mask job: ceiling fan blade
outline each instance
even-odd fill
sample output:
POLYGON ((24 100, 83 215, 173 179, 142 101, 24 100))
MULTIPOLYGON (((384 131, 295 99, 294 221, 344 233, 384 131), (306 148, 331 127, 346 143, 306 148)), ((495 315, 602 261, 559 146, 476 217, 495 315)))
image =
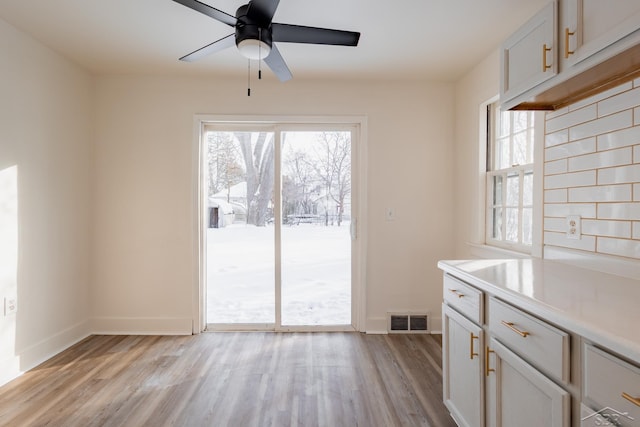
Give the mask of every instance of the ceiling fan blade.
POLYGON ((269 54, 264 60, 264 61, 279 79, 282 82, 288 81, 292 78, 292 74, 274 43, 269 54))
POLYGON ((273 23, 271 28, 273 41, 282 42, 307 43, 314 44, 336 45, 349 46, 357 46, 360 36, 360 32, 355 32, 303 26, 293 25, 287 24, 273 23))
POLYGON ((210 44, 192 52, 178 59, 187 62, 192 62, 200 59, 206 56, 222 50, 235 45, 235 34, 231 34, 210 44))
POLYGON ((251 19, 263 25, 268 26, 272 21, 274 15, 279 4, 279 0, 251 0, 249 3, 249 7, 247 12, 247 16, 251 19))
POLYGON ((208 5, 196 0, 174 0, 175 2, 183 5, 217 20, 226 24, 230 26, 235 26, 237 22, 237 18, 222 11, 214 8, 208 5))

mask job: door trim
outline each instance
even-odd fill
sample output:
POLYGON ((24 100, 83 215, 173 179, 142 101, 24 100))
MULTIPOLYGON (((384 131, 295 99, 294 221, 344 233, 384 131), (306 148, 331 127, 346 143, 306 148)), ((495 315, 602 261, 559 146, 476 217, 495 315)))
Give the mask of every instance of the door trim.
MULTIPOLYGON (((341 330, 349 330, 364 331, 366 324, 366 303, 367 217, 367 116, 271 116, 196 114, 193 118, 192 163, 192 240, 193 244, 192 265, 192 306, 193 324, 192 331, 195 335, 206 330, 206 242, 204 238, 206 215, 206 197, 204 185, 205 162, 202 137, 204 128, 212 124, 230 124, 275 125, 287 127, 299 125, 354 125, 356 141, 352 167, 352 179, 355 184, 356 204, 353 208, 356 218, 352 257, 352 326, 323 327, 322 331, 341 330)), ((319 330, 312 326, 287 326, 276 329, 280 331, 298 331, 319 330)), ((250 325, 245 330, 256 330, 259 326, 261 331, 273 325, 250 325)), ((220 325, 219 330, 225 330, 224 325, 220 325)), ((236 330, 243 325, 234 325, 236 330)))

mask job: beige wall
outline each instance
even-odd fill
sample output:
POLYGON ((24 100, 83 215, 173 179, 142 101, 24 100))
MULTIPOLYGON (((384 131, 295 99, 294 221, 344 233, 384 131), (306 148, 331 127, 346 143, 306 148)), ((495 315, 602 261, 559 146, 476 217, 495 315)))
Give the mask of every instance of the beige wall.
POLYGON ((18 313, 4 317, 0 309, 0 384, 42 361, 88 334, 90 245, 92 136, 93 114, 93 83, 90 75, 0 20, 0 148, 0 238, 0 307, 4 297, 17 298, 18 313))
POLYGON ((456 169, 453 177, 455 185, 455 206, 453 212, 456 226, 454 227, 455 257, 464 259, 472 256, 472 249, 469 244, 484 244, 484 211, 478 206, 484 206, 484 196, 485 180, 483 172, 486 153, 482 151, 483 144, 480 140, 481 127, 480 114, 480 106, 484 103, 497 96, 499 92, 499 56, 497 50, 479 64, 456 84, 455 95, 455 153, 456 169))
POLYGON ((194 114, 281 115, 363 115, 368 117, 368 191, 367 330, 386 330, 385 315, 388 310, 431 310, 439 328, 441 292, 437 260, 454 256, 450 237, 452 232, 453 85, 418 82, 306 82, 294 80, 285 84, 269 81, 254 83, 251 97, 246 97, 245 79, 223 81, 168 78, 100 77, 97 84, 95 204, 94 257, 92 280, 92 310, 94 331, 187 332, 191 331, 194 252, 193 248, 192 151, 194 114), (396 220, 388 223, 384 217, 385 206, 396 210, 396 220))

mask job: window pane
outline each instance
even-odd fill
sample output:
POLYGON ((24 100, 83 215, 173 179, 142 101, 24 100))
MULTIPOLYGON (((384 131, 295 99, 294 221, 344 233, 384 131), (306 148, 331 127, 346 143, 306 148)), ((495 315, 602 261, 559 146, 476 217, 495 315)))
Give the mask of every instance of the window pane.
POLYGON ((529 163, 527 159, 527 152, 528 154, 527 145, 527 132, 525 131, 514 135, 513 140, 513 158, 512 165, 523 165, 529 163))
POLYGON ((518 242, 518 208, 506 208, 506 233, 505 240, 512 242, 518 242))
POLYGON ((525 172, 523 180, 523 206, 533 206, 533 172, 529 171, 525 172))
POLYGON ((494 166, 493 170, 498 170, 510 167, 510 154, 509 139, 505 138, 496 141, 495 151, 494 166))
POLYGON ((503 177, 504 176, 498 175, 493 177, 494 181, 493 186, 494 190, 493 195, 493 206, 502 205, 503 183, 503 177))
POLYGON ((502 208, 494 208, 493 211, 493 232, 492 234, 494 239, 501 240, 503 239, 502 234, 502 208))
POLYGON ((523 208, 522 227, 522 243, 528 245, 532 245, 532 208, 523 208))
POLYGON ((513 114, 514 129, 513 130, 514 133, 523 131, 527 129, 529 112, 525 111, 514 111, 513 114))
POLYGON ((518 206, 519 202, 519 174, 509 174, 507 177, 507 193, 506 206, 518 206))

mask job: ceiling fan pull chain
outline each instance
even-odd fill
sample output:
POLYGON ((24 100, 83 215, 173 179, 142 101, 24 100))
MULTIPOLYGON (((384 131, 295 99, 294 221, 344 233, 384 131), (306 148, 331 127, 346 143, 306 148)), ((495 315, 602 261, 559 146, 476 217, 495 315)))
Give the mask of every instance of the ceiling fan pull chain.
POLYGON ((262 58, 261 52, 262 48, 262 28, 258 28, 258 37, 259 41, 258 46, 259 51, 258 60, 258 66, 259 64, 258 73, 258 78, 260 81, 262 77, 261 72, 261 66, 262 62, 261 58, 262 58))
POLYGON ((252 60, 248 59, 248 85, 247 96, 251 97, 251 61, 252 60))

